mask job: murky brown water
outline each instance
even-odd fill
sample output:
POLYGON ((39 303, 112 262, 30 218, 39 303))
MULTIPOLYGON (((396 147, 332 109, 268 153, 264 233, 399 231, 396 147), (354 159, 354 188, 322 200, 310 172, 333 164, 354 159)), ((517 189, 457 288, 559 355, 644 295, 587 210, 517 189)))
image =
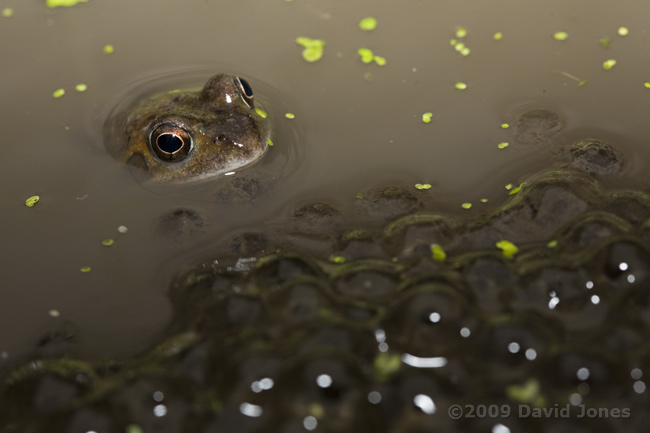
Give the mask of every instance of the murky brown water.
POLYGON ((122 355, 139 353, 160 336, 173 314, 166 292, 177 268, 207 254, 214 242, 233 230, 280 221, 299 203, 322 200, 344 202, 361 190, 375 185, 429 183, 437 209, 453 213, 479 213, 507 197, 503 186, 552 163, 554 157, 548 149, 514 144, 514 128, 501 129, 502 122, 514 125, 521 114, 534 107, 557 112, 565 124, 562 141, 588 136, 615 142, 628 156, 624 174, 609 184, 644 184, 648 157, 647 113, 650 106, 648 36, 649 4, 640 1, 608 2, 472 2, 274 1, 227 2, 158 0, 138 2, 93 0, 82 6, 49 10, 40 2, 4 2, 1 7, 13 7, 15 16, 0 19, 0 58, 2 62, 2 185, 2 301, 0 305, 0 351, 8 363, 30 351, 43 337, 66 329, 75 334, 75 354, 122 355), (236 73, 248 79, 274 119, 273 154, 261 167, 278 173, 272 188, 251 202, 225 203, 198 193, 142 185, 105 153, 100 133, 104 119, 114 105, 138 92, 164 90, 160 83, 198 87, 214 72, 236 73), (160 217, 180 207, 199 213, 203 226, 180 236, 159 229, 160 217), (299 35, 326 40, 325 56, 313 65, 304 61, 294 40, 299 35), (458 25, 468 28, 469 57, 460 56, 449 43, 458 25), (385 66, 362 64, 356 51, 365 46, 388 60, 385 66), (370 33, 358 30, 358 20, 370 14, 378 19, 379 27, 370 33), (24 207, 24 200, 37 193, 42 199, 34 208, 24 207), (552 34, 560 29, 569 33, 567 41, 554 41, 552 34), (606 72, 601 65, 606 59, 617 59, 616 67, 606 72), (433 112, 433 123, 422 124, 422 112, 433 112), (558 70, 588 81, 583 87, 558 70), (101 52, 105 43, 116 46, 113 55, 101 52), (58 100, 52 92, 62 86, 67 93, 58 100), (617 36, 619 26, 629 27, 630 35, 617 36), (597 43, 604 36, 612 41, 608 49, 597 43), (73 90, 77 83, 87 83, 87 92, 73 90), (469 86, 462 92, 453 87, 460 80, 469 86), (497 143, 511 141, 511 147, 499 151, 497 143), (475 204, 468 212, 459 207, 464 201, 475 204), (100 244, 106 238, 116 239, 110 248, 100 244), (296 114, 292 121, 282 117, 286 110, 296 114), (498 30, 505 35, 499 42, 491 37, 498 30), (57 319, 48 314, 53 308, 61 313, 57 319), (93 268, 88 274, 79 271, 84 265, 93 268), (117 233, 120 225, 128 227, 128 233, 117 233))

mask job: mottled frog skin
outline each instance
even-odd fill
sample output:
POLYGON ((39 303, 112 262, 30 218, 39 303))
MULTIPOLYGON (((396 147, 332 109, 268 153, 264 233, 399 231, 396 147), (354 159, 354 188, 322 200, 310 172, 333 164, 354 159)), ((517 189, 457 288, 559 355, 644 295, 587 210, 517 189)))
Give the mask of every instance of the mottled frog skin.
POLYGON ((269 130, 267 119, 256 112, 252 88, 247 81, 241 78, 224 74, 218 74, 211 78, 200 91, 174 91, 153 96, 140 102, 129 111, 112 116, 106 123, 104 130, 105 146, 110 154, 118 160, 139 169, 149 180, 160 182, 186 182, 197 181, 242 168, 259 160, 268 148, 269 130))

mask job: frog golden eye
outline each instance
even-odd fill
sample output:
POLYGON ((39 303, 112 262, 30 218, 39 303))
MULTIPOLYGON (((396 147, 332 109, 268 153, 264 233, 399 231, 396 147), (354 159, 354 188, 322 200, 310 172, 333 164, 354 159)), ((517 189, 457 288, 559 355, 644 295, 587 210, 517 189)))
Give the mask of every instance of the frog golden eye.
POLYGON ((254 96, 252 88, 248 82, 244 79, 237 76, 235 80, 238 85, 242 95, 245 101, 251 106, 253 102, 254 96))
POLYGON ((193 141, 191 135, 182 128, 177 125, 171 123, 167 123, 156 126, 151 132, 149 136, 149 141, 151 148, 154 152, 161 160, 171 162, 176 162, 184 160, 189 154, 193 146, 193 141))

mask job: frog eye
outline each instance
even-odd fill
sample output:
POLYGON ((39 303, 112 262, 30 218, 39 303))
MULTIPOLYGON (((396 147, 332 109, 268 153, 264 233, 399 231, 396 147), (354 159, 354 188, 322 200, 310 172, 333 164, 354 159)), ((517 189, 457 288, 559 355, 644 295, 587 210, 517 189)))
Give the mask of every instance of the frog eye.
POLYGON ((241 93, 244 99, 250 107, 252 105, 254 97, 252 88, 249 83, 244 79, 236 76, 235 81, 238 85, 241 93))
POLYGON ((154 152, 162 161, 175 162, 184 160, 188 156, 193 146, 193 141, 191 135, 180 126, 170 123, 166 123, 157 126, 152 130, 149 136, 149 143, 154 152))

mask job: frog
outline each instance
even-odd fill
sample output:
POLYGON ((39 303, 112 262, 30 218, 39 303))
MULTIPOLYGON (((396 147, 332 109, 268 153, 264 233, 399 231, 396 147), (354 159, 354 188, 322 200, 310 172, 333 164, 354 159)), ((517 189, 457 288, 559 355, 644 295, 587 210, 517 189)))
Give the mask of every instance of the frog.
POLYGON ((220 73, 211 77, 199 91, 175 90, 145 98, 134 105, 132 109, 112 115, 104 124, 104 145, 109 154, 120 162, 136 169, 137 174, 147 181, 166 183, 186 183, 200 181, 250 166, 260 160, 267 151, 270 142, 270 127, 265 112, 256 106, 253 90, 248 81, 241 77, 220 73))

